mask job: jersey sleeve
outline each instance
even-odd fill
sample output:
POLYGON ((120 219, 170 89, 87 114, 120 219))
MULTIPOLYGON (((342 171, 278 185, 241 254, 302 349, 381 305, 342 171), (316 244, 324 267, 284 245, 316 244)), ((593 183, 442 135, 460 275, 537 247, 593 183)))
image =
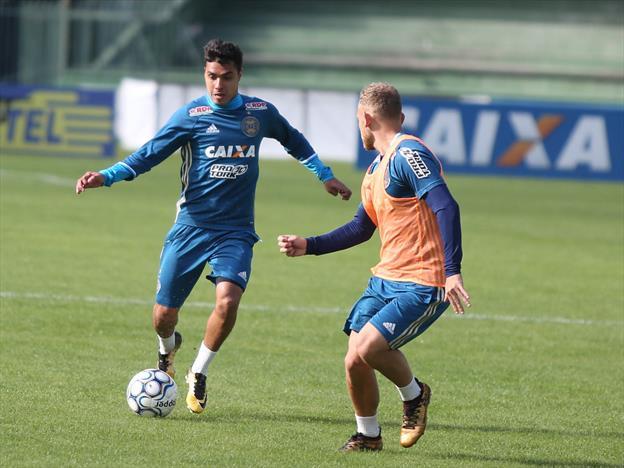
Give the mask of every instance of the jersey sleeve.
POLYGON ((446 185, 439 185, 434 187, 424 195, 425 201, 436 217, 442 239, 444 244, 445 274, 447 277, 461 273, 461 262, 463 258, 460 213, 459 206, 452 196, 446 185))
POLYGON ((442 174, 442 169, 440 163, 437 159, 426 147, 415 141, 411 140, 407 140, 401 144, 392 160, 390 169, 392 182, 398 186, 394 190, 398 192, 408 193, 421 199, 428 191, 437 186, 445 183, 442 174))
POLYGON ((305 161, 316 153, 305 137, 286 120, 272 104, 267 103, 271 118, 269 124, 269 130, 266 136, 276 139, 282 145, 289 154, 301 162, 305 161))
POLYGON ((349 248, 364 242, 370 239, 376 229, 375 225, 367 214, 362 204, 360 204, 354 218, 349 222, 323 235, 306 238, 307 242, 306 255, 321 255, 349 248))
POLYGON ((167 123, 163 126, 153 138, 132 154, 123 160, 123 163, 129 167, 133 173, 133 178, 150 170, 155 166, 163 161, 186 143, 189 139, 192 130, 196 120, 189 118, 186 106, 174 113, 167 123))

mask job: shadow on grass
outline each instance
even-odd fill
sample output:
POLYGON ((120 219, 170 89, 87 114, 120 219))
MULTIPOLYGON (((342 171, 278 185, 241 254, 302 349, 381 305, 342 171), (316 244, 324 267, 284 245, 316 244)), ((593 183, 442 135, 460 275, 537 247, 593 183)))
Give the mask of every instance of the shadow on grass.
POLYGON ((284 423, 314 423, 336 425, 355 424, 355 418, 337 418, 329 416, 309 415, 303 415, 279 413, 266 413, 255 411, 243 414, 237 412, 233 412, 226 414, 221 413, 217 414, 213 414, 213 418, 195 417, 188 420, 199 423, 214 423, 215 419, 223 423, 233 422, 239 424, 242 420, 251 423, 255 421, 272 421, 284 423))
POLYGON ((458 453, 447 453, 449 454, 427 455, 431 458, 452 461, 450 460, 476 462, 487 462, 516 463, 531 466, 572 467, 621 467, 622 465, 590 460, 561 460, 545 459, 526 457, 498 457, 494 456, 458 453))
MULTIPOLYGON (((286 423, 316 423, 334 425, 355 425, 354 417, 337 417, 318 415, 289 414, 285 411, 272 413, 255 411, 247 413, 234 412, 230 410, 226 413, 220 411, 211 418, 191 418, 192 421, 200 423, 217 419, 224 423, 231 421, 239 423, 243 419, 251 423, 255 421, 272 421, 286 423)), ((512 427, 465 425, 459 425, 432 423, 427 426, 428 431, 437 430, 459 431, 493 433, 534 434, 540 434, 569 437, 591 437, 621 439, 624 435, 620 432, 593 432, 589 433, 532 427, 512 427)), ((380 419, 381 426, 389 429, 394 426, 399 427, 399 421, 380 419)))
POLYGON ((445 430, 458 431, 506 433, 527 434, 541 434, 571 437, 592 437, 620 439, 624 437, 624 433, 620 432, 596 432, 586 433, 575 431, 570 431, 533 427, 511 427, 489 426, 474 426, 443 424, 434 424, 427 425, 427 429, 438 430, 445 430))
MULTIPOLYGON (((231 411, 230 407, 227 412, 221 411, 214 413, 211 418, 201 417, 193 417, 187 420, 195 423, 214 424, 215 420, 223 424, 246 422, 250 424, 260 421, 287 423, 314 423, 330 425, 355 425, 355 420, 350 417, 338 417, 314 415, 290 414, 279 412, 261 412, 255 411, 243 414, 238 411, 231 411)), ((576 467, 621 467, 622 465, 592 460, 569 460, 511 456, 510 457, 464 453, 430 453, 427 457, 440 460, 457 461, 503 463, 515 463, 529 466, 576 467)), ((467 426, 444 424, 429 424, 428 430, 444 430, 495 433, 538 434, 548 434, 565 437, 589 437, 621 438, 623 434, 616 432, 608 432, 585 434, 577 432, 556 430, 541 428, 482 426, 467 426)), ((394 426, 399 427, 398 421, 381 420, 381 425, 388 430, 394 426)))

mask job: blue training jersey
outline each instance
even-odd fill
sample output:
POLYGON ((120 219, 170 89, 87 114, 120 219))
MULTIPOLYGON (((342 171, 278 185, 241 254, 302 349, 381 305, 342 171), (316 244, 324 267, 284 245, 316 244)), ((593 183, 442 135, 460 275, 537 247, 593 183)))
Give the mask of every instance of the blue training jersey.
MULTIPOLYGON (((306 165, 312 159, 316 159, 316 169, 321 166, 324 174, 331 171, 320 163, 312 147, 301 133, 290 125, 271 103, 254 97, 238 95, 224 107, 213 103, 208 96, 204 95, 179 109, 153 139, 121 162, 133 172, 128 181, 148 171, 180 148, 182 161, 180 175, 182 187, 177 206, 176 223, 215 229, 254 230, 254 200, 259 171, 258 159, 260 144, 263 138, 277 139, 293 157, 306 165)), ((324 181, 329 178, 319 176, 324 181)))

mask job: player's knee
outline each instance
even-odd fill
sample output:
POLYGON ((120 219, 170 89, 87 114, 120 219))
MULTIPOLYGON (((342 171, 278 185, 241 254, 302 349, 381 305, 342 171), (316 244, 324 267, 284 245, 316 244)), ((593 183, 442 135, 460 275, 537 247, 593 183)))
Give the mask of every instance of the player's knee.
POLYGON ((358 351, 358 358, 362 360, 364 362, 368 362, 371 356, 370 353, 369 349, 363 346, 358 348, 357 353, 358 351))
POLYGON ((359 335, 356 350, 361 359, 373 367, 374 367, 373 363, 377 362, 379 359, 383 359, 386 354, 390 349, 388 344, 384 337, 372 326, 367 326, 359 335))
POLYGON ((229 281, 218 279, 217 282, 215 311, 220 314, 236 314, 243 291, 239 286, 229 281))
POLYGON ((380 350, 376 344, 369 341, 364 341, 358 345, 357 349, 358 357, 364 362, 371 366, 375 362, 380 350))
POLYGON ((217 298, 215 309, 217 313, 226 315, 235 314, 237 311, 240 300, 240 298, 235 295, 231 294, 226 294, 217 298))
POLYGON ((161 318, 169 318, 177 316, 178 308, 170 307, 158 304, 155 304, 153 310, 154 316, 161 318))
POLYGON ((158 304, 155 304, 153 310, 153 318, 154 326, 157 328, 173 326, 177 323, 178 313, 178 308, 169 307, 158 304))
POLYGON ((349 351, 346 355, 344 361, 345 369, 347 373, 351 373, 356 372, 359 370, 367 368, 368 366, 358 353, 354 351, 349 351))

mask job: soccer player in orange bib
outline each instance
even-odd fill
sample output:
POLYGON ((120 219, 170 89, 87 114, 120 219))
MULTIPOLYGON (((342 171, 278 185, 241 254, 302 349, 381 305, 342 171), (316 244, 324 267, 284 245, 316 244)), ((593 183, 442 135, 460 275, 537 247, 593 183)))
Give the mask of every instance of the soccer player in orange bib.
POLYGON ((345 364, 347 386, 355 413, 357 432, 339 449, 345 452, 382 450, 383 444, 377 413, 379 393, 375 369, 395 384, 403 402, 403 419, 399 443, 408 449, 425 433, 431 390, 429 386, 415 377, 404 355, 399 348, 423 333, 451 305, 459 315, 470 305, 469 295, 464 288, 461 273, 462 252, 459 207, 447 188, 440 163, 429 148, 417 137, 400 133, 404 117, 399 92, 388 83, 372 83, 363 89, 360 95, 357 117, 364 148, 380 152, 365 174, 361 191, 362 202, 353 220, 334 230, 320 236, 304 238, 294 235, 279 235, 278 240, 279 250, 289 256, 320 255, 348 248, 370 239, 377 228, 381 238, 380 261, 372 270, 373 274, 363 295, 354 305, 343 329, 349 338, 345 364))

